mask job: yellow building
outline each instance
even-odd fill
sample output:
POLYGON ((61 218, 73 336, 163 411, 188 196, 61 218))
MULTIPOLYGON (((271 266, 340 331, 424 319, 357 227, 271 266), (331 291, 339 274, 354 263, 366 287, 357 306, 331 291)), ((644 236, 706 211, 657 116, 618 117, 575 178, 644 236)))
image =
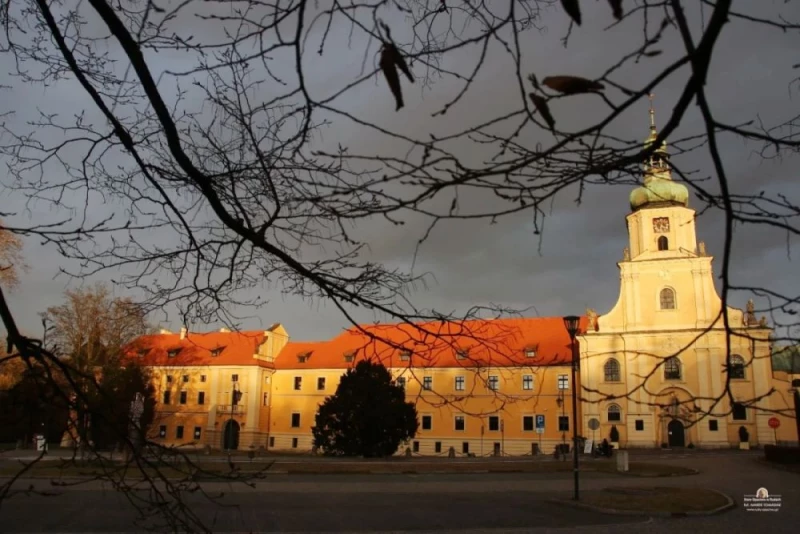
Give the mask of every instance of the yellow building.
MULTIPOLYGON (((750 446, 797 440, 792 401, 794 375, 772 371, 770 333, 765 320, 757 321, 751 304, 746 312, 724 306, 715 288, 711 258, 696 237, 695 212, 688 207, 688 188, 671 180, 666 145, 659 147, 646 167, 645 183, 630 194, 631 213, 626 216, 630 241, 619 264, 621 285, 618 303, 604 316, 588 310, 578 337, 580 368, 578 384, 571 384, 572 345, 561 318, 502 319, 408 325, 370 325, 348 330, 328 341, 293 343, 280 325, 258 332, 166 333, 141 338, 129 352, 153 369, 159 396, 153 434, 165 444, 238 448, 261 447, 277 450, 310 452, 317 407, 336 391, 342 373, 365 357, 381 361, 407 390, 407 399, 415 401, 420 423, 418 435, 406 446, 419 455, 447 454, 451 447, 459 454, 529 454, 536 449, 550 454, 557 444, 569 443, 572 429, 571 388, 578 386, 581 398, 578 434, 600 441, 615 427, 622 447, 690 446, 705 447, 739 447, 741 428, 746 429, 750 446), (781 424, 777 431, 768 424, 774 416, 781 424), (234 404, 234 391, 242 395, 234 404)), ((649 144, 657 137, 652 111, 649 144)))
POLYGON ((264 331, 231 332, 225 329, 209 333, 189 333, 183 328, 179 334, 162 330, 160 334, 144 336, 136 340, 127 350, 129 357, 148 367, 152 373, 157 395, 156 414, 147 437, 167 444, 178 446, 194 446, 209 445, 214 448, 236 449, 263 446, 266 442, 266 434, 270 418, 269 395, 276 356, 289 341, 285 329, 277 324, 264 331))
POLYGON ((335 392, 340 378, 347 369, 363 358, 380 360, 406 389, 407 399, 415 402, 419 418, 419 431, 414 440, 406 445, 412 452, 426 455, 447 454, 451 447, 459 454, 531 454, 535 449, 551 453, 557 443, 570 443, 572 430, 570 340, 561 318, 472 320, 459 323, 425 323, 413 328, 406 325, 361 326, 367 333, 352 328, 329 341, 313 343, 288 343, 275 362, 276 371, 273 379, 269 445, 272 449, 309 451, 312 447, 312 429, 319 404, 335 392))
MULTIPOLYGON (((630 242, 619 263, 621 286, 618 303, 606 315, 589 314, 589 329, 580 339, 581 381, 584 388, 584 426, 593 418, 601 424, 597 435, 607 436, 612 424, 617 426, 622 444, 629 447, 679 446, 720 447, 738 446, 740 427, 747 429, 750 445, 775 443, 776 432, 767 423, 772 416, 780 418, 779 440, 796 440, 790 381, 773 376, 771 364, 770 327, 755 318, 751 302, 746 313, 728 306, 723 319, 722 302, 715 289, 711 258, 696 237, 695 212, 688 207, 689 190, 671 179, 666 145, 660 146, 646 167, 645 183, 630 194, 631 213, 626 216, 630 242)), ((651 130, 648 143, 654 142, 657 134, 651 108, 651 130)))

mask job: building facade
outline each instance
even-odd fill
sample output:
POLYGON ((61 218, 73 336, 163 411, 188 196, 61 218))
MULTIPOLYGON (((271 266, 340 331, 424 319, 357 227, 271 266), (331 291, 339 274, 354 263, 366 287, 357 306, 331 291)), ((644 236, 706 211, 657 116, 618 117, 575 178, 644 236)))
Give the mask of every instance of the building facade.
MULTIPOLYGON (((607 436, 612 425, 617 427, 622 442, 629 447, 683 446, 726 447, 740 443, 740 429, 744 428, 751 444, 775 443, 775 439, 796 440, 793 413, 793 392, 790 380, 772 371, 770 333, 765 319, 756 319, 751 301, 746 312, 724 305, 715 288, 711 257, 696 237, 695 212, 688 207, 689 190, 671 179, 666 145, 657 148, 646 168, 644 184, 630 194, 631 212, 626 216, 630 243, 619 263, 621 287, 617 304, 604 316, 589 313, 589 329, 580 337, 581 381, 584 388, 584 428, 593 419, 599 423, 598 435, 607 436), (777 432, 767 424, 775 416, 782 422, 777 432)), ((647 143, 655 142, 657 135, 651 109, 651 132, 647 143)))
MULTIPOLYGON (((153 370, 160 401, 151 437, 169 445, 237 449, 250 448, 306 452, 313 450, 311 430, 319 404, 336 391, 341 375, 362 358, 382 362, 416 405, 420 423, 417 437, 399 449, 426 455, 447 454, 451 449, 463 455, 551 453, 557 445, 570 443, 572 428, 571 388, 579 387, 578 434, 596 440, 615 437, 623 447, 738 447, 745 431, 749 446, 797 440, 793 400, 795 374, 772 371, 770 328, 756 317, 751 303, 745 312, 724 305, 715 288, 711 258, 696 237, 695 212, 688 207, 689 190, 671 179, 666 145, 661 145, 646 166, 644 185, 630 193, 631 212, 626 217, 630 242, 619 264, 621 285, 618 302, 606 315, 587 310, 577 340, 580 368, 577 385, 571 382, 572 345, 561 318, 495 319, 403 325, 365 325, 347 330, 329 341, 292 343, 281 325, 257 332, 163 333, 138 339, 128 353, 153 370), (770 427, 771 418, 778 418, 780 428, 770 427)), ((655 142, 657 135, 652 110, 649 143, 655 142)))

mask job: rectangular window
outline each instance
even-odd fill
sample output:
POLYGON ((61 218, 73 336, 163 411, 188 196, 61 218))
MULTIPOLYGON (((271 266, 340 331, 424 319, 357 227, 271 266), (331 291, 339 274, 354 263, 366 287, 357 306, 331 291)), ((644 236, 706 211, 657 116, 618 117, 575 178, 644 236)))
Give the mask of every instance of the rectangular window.
POLYGON ((442 446, 441 442, 437 442, 439 441, 435 442, 435 453, 441 453, 441 448, 442 450, 441 444, 442 446))
POLYGON ((718 421, 714 419, 710 419, 709 422, 709 431, 714 431, 714 432, 718 431, 718 421))
POLYGON ((569 416, 559 416, 558 419, 558 427, 560 432, 568 432, 569 430, 569 416))
POLYGON ((292 438, 292 448, 298 448, 298 438, 294 437, 296 438, 292 438))
POLYGON ((456 376, 455 379, 455 390, 458 391, 464 391, 465 389, 465 377, 463 376, 456 376))
POLYGON ((184 425, 180 425, 176 427, 176 439, 183 439, 184 435, 184 425))
POLYGON ((469 454, 469 442, 463 442, 462 445, 462 453, 465 454, 469 454))
POLYGON ((171 396, 171 392, 169 391, 164 391, 163 396, 163 404, 167 405, 170 404, 171 396))
POLYGON ((496 375, 490 375, 488 379, 488 387, 490 390, 497 391, 499 390, 499 377, 496 375))
POLYGON ((165 438, 167 434, 167 426, 165 425, 161 425, 159 428, 159 437, 161 438, 165 438))
POLYGON ((325 390, 326 382, 326 378, 324 377, 318 377, 317 382, 317 390, 321 391, 325 390))
POLYGON ((747 412, 746 407, 742 404, 738 403, 734 403, 733 406, 733 412, 732 410, 733 420, 743 421, 747 419, 747 412))
POLYGON ((270 436, 272 437, 269 437, 269 447, 272 448, 275 446, 275 440, 274 436, 270 436))
POLYGON ((198 392, 198 396, 197 403, 200 405, 204 405, 205 401, 205 392, 198 392))
POLYGON ((238 382, 239 378, 239 375, 237 374, 232 374, 231 381, 234 382, 238 382))
POLYGON ((298 391, 301 390, 302 386, 302 378, 303 377, 298 376, 294 377, 294 390, 298 391))
POLYGON ((464 431, 465 429, 465 420, 464 416, 455 416, 454 421, 455 426, 454 427, 456 431, 464 431))
POLYGON ((419 441, 414 441, 412 445, 414 454, 419 452, 419 441))
POLYGON ((638 420, 635 420, 635 430, 638 431, 644 431, 644 421, 640 419, 636 419, 638 420))
POLYGON ((291 424, 292 428, 299 428, 300 426, 300 414, 298 413, 295 413, 291 414, 291 424))
POLYGON ((199 440, 201 437, 202 430, 201 427, 197 426, 195 427, 194 428, 194 438, 195 440, 199 440))
POLYGON ((411 352, 406 350, 400 352, 400 360, 403 361, 409 361, 411 357, 411 352))
POLYGON ((534 417, 532 416, 523 416, 523 431, 530 432, 534 431, 534 417))
POLYGON ((558 375, 558 389, 561 390, 565 390, 569 389, 569 379, 568 375, 564 374, 562 375, 558 375))
POLYGON ((529 391, 534 389, 533 386, 534 382, 533 375, 524 375, 523 378, 523 390, 529 391))
POLYGON ((187 402, 187 395, 188 395, 186 391, 181 391, 180 393, 179 402, 180 404, 185 405, 187 402))
POLYGON ((406 385, 406 378, 404 377, 398 377, 396 380, 396 384, 401 387, 405 389, 406 385))
POLYGON ((427 390, 431 390, 432 388, 432 377, 428 376, 423 378, 423 389, 427 390))
POLYGON ((167 376, 166 378, 166 382, 169 383, 173 382, 172 381, 172 378, 174 377, 171 376, 167 376))
POLYGON ((206 375, 200 375, 200 382, 206 382, 206 375))
POLYGON ((184 383, 188 383, 189 381, 189 375, 183 375, 182 379, 184 383))
POLYGON ((263 395, 263 406, 268 406, 269 404, 269 394, 268 392, 264 392, 263 395))
POLYGON ((490 416, 489 419, 489 431, 499 431, 500 424, 499 423, 499 417, 497 416, 490 416))
POLYGON ((422 418, 422 429, 425 430, 431 430, 432 426, 432 416, 430 415, 423 415, 422 418))

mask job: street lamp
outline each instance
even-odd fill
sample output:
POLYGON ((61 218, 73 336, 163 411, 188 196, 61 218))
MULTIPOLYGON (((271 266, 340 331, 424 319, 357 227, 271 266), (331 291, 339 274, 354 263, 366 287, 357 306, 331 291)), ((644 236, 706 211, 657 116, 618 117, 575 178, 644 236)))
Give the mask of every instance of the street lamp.
POLYGON ((572 356, 572 365, 571 376, 572 386, 573 438, 573 461, 574 483, 574 494, 573 499, 579 501, 579 463, 578 446, 577 423, 578 419, 577 410, 577 400, 576 373, 578 368, 579 362, 576 356, 576 350, 575 337, 579 330, 580 317, 576 316, 567 316, 563 318, 564 324, 570 338, 570 345, 572 356))

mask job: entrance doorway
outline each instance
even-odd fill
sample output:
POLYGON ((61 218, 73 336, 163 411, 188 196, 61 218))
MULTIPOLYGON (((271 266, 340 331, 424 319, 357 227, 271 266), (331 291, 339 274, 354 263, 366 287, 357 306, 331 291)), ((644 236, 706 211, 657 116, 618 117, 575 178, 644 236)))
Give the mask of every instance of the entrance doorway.
POLYGON ((685 429, 683 424, 678 420, 674 419, 669 422, 667 427, 668 433, 668 443, 670 447, 685 447, 685 429))
POLYGON ((239 441, 240 427, 239 423, 231 419, 226 422, 223 435, 223 450, 237 450, 239 445, 239 441))

